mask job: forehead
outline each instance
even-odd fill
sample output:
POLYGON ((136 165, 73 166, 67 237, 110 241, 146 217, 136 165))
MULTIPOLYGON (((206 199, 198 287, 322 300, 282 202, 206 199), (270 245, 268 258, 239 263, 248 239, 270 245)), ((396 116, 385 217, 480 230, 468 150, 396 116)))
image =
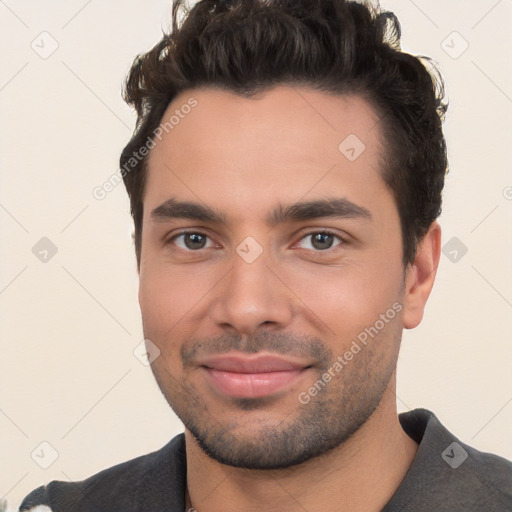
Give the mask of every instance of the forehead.
POLYGON ((257 203, 276 203, 272 200, 279 196, 280 202, 295 201, 306 196, 336 195, 357 197, 364 194, 366 203, 376 202, 377 197, 389 193, 381 177, 380 162, 384 146, 381 142, 381 130, 377 113, 369 102, 357 95, 334 95, 308 88, 282 85, 248 98, 219 89, 203 88, 184 91, 173 100, 163 117, 161 135, 149 155, 145 197, 145 210, 177 195, 190 200, 225 202, 229 198, 233 206, 247 210, 257 203))
MULTIPOLYGON (((308 151, 320 145, 330 147, 333 157, 338 156, 340 142, 350 135, 358 138, 371 152, 379 138, 379 117, 371 104, 360 95, 336 95, 306 87, 281 85, 247 98, 229 91, 209 87, 182 91, 168 106, 161 123, 163 127, 162 140, 174 139, 174 152, 180 151, 180 146, 186 146, 195 132, 202 137, 196 140, 195 149, 200 152, 209 150, 213 147, 218 151, 225 149, 235 153, 237 147, 257 146, 265 143, 267 150, 276 149, 278 154, 285 154, 278 148, 286 149, 291 147, 302 148, 300 153, 315 156, 315 151, 308 151), (245 145, 239 145, 243 137, 245 145), (192 103, 196 105, 192 108, 188 105, 192 103), (217 142, 223 142, 221 147, 217 142)), ((156 145, 165 150, 165 143, 156 145)), ((151 154, 157 154, 161 151, 157 148, 151 154)))

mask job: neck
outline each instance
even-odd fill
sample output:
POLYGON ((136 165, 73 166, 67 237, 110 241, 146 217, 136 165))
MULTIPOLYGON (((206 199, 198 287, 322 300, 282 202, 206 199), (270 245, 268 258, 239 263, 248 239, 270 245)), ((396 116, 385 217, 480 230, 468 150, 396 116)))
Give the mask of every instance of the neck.
POLYGON ((248 470, 220 464, 206 455, 189 431, 185 431, 187 451, 187 510, 192 509, 198 512, 231 512, 264 510, 268 512, 275 512, 299 508, 311 512, 380 511, 392 497, 403 479, 415 456, 418 446, 401 428, 396 410, 395 381, 393 377, 378 407, 366 422, 351 438, 329 453, 293 467, 277 470, 248 470))

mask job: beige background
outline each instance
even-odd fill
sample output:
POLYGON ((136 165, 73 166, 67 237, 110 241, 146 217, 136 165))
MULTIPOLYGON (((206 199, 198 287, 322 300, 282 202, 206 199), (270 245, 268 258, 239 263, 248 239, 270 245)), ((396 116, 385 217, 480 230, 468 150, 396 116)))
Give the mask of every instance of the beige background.
MULTIPOLYGON (((1 69, 0 74, 1 137, 0 156, 1 166, 0 221, 2 236, 0 288, 2 352, 0 362, 0 497, 7 497, 12 511, 32 488, 54 479, 77 481, 109 466, 161 447, 183 428, 162 397, 150 372, 132 353, 143 338, 137 299, 137 275, 130 235, 132 227, 124 185, 117 186, 102 202, 94 198, 91 191, 115 173, 119 154, 131 133, 135 117, 120 99, 120 86, 134 56, 154 45, 171 18, 168 0, 64 0, 45 2, 4 0, 0 2, 1 69), (59 251, 44 264, 31 249, 43 237, 49 238, 59 251)), ((454 263, 443 254, 436 285, 421 327, 405 333, 399 368, 398 403, 400 410, 428 407, 465 443, 512 459, 512 376, 511 368, 512 296, 512 179, 510 162, 512 97, 512 75, 510 70, 512 6, 511 0, 385 0, 381 5, 395 11, 402 23, 404 49, 431 56, 439 62, 446 78, 451 106, 446 125, 451 171, 447 180, 443 215, 444 244, 455 236, 469 251, 454 263)))

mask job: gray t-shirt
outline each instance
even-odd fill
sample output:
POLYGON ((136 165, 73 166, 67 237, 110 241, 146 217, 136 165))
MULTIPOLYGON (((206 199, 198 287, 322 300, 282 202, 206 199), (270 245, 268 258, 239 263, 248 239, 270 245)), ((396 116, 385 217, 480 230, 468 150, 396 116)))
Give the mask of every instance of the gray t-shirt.
MULTIPOLYGON (((512 512, 512 463, 495 455, 480 452, 462 443, 443 426, 432 412, 422 409, 417 409, 398 416, 405 432, 419 444, 418 452, 404 479, 383 512, 512 512)), ((37 509, 55 512, 185 512, 186 466, 185 437, 181 433, 159 450, 106 469, 84 480, 76 482, 53 481, 32 491, 23 501, 19 508, 20 512, 35 511, 35 507, 44 506, 49 507, 37 509)))

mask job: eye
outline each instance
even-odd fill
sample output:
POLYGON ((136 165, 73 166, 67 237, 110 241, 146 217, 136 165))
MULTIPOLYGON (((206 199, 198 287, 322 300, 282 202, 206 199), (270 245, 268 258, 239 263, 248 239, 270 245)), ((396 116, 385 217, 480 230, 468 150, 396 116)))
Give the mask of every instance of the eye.
POLYGON ((336 239, 339 241, 334 247, 339 245, 346 241, 340 237, 340 236, 328 231, 318 231, 307 234, 303 237, 299 243, 299 245, 302 244, 301 248, 308 249, 312 249, 316 251, 326 251, 332 248, 333 244, 336 239), (309 239, 309 242, 303 243, 309 239))
POLYGON ((195 251, 211 247, 216 245, 210 240, 208 236, 202 233, 198 232, 182 232, 170 238, 167 243, 168 244, 172 242, 176 244, 180 249, 187 251, 195 251), (206 246, 209 240, 210 245, 206 246))
MULTIPOLYGON (((317 252, 326 252, 330 249, 347 242, 341 236, 329 231, 316 231, 304 235, 298 244, 300 248, 310 250, 317 252)), ((177 234, 171 237, 165 244, 174 244, 180 249, 187 252, 195 252, 217 246, 206 234, 200 232, 186 231, 177 234)))

